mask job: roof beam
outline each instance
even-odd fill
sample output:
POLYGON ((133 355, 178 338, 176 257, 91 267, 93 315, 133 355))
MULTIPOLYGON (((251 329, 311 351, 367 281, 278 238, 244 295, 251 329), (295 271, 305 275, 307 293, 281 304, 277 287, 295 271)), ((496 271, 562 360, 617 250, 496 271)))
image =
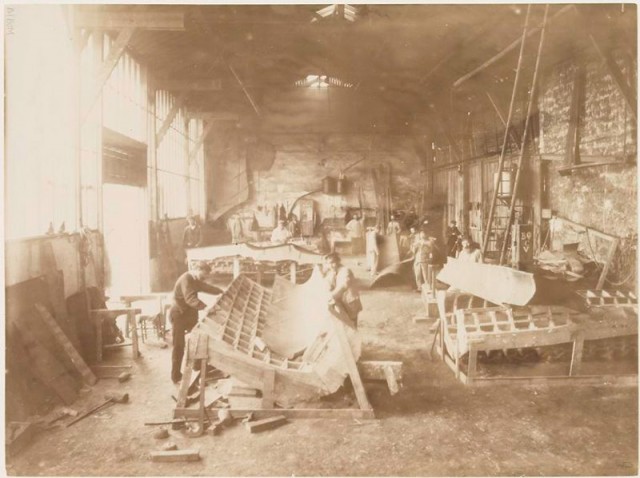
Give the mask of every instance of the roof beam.
POLYGON ((194 80, 184 79, 157 79, 155 82, 155 86, 159 89, 174 91, 178 90, 199 91, 217 91, 222 90, 222 79, 198 79, 194 80))
MULTIPOLYGON (((505 48, 495 55, 470 72, 457 79, 453 84, 453 88, 457 88, 463 83, 489 67, 496 63, 517 48, 518 48, 523 39, 524 38, 520 37, 515 40, 505 48)), ((575 6, 571 5, 566 5, 559 10, 547 20, 549 22, 557 18, 571 10, 575 6)), ((527 38, 540 32, 541 27, 537 27, 529 30, 527 34, 527 38)))
POLYGON ((99 11, 85 12, 81 11, 77 13, 76 27, 89 29, 116 30, 131 28, 137 28, 146 30, 183 31, 185 30, 184 12, 165 12, 149 11, 109 12, 99 11))
POLYGON ((597 34, 595 28, 590 27, 587 19, 582 9, 579 6, 571 5, 576 9, 585 32, 588 36, 597 53, 606 64, 610 74, 629 108, 633 117, 637 122, 637 98, 631 87, 625 78, 620 68, 613 57, 610 50, 603 47, 604 42, 597 34))
POLYGON ((235 113, 227 112, 217 112, 195 111, 188 111, 187 115, 189 119, 202 119, 206 121, 239 121, 239 115, 235 113))

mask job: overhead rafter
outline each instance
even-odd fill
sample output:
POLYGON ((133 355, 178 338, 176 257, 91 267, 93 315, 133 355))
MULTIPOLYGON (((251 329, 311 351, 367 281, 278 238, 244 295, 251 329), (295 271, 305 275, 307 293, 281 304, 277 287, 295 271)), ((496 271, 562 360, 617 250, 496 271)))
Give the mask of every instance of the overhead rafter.
POLYGON ((637 121, 637 98, 631 87, 624 77, 623 73, 613 57, 610 51, 603 47, 604 42, 598 38, 594 28, 590 28, 586 18, 580 7, 575 5, 571 5, 576 11, 579 17, 584 30, 598 54, 606 64, 610 74, 628 106, 634 119, 637 121))
POLYGON ((208 121, 239 121, 239 115, 235 113, 227 112, 222 112, 218 111, 214 112, 198 111, 188 111, 186 116, 190 119, 202 119, 208 121))
POLYGON ((88 12, 80 10, 77 15, 76 20, 76 28, 108 30, 115 30, 131 28, 137 28, 147 30, 176 31, 185 31, 184 12, 134 11, 123 12, 93 11, 88 12))
MULTIPOLYGON (((453 87, 457 88, 466 81, 475 76, 479 73, 500 60, 517 48, 518 48, 522 41, 524 41, 522 37, 519 37, 498 53, 468 73, 459 78, 453 83, 453 87)), ((571 5, 566 5, 559 10, 554 14, 548 18, 547 23, 570 11, 575 6, 571 5)), ((530 29, 527 34, 527 38, 540 32, 541 26, 530 29)))
POLYGON ((184 90, 193 91, 217 91, 222 90, 222 79, 199 79, 195 80, 191 79, 185 79, 157 79, 154 83, 157 88, 172 91, 180 91, 184 90))

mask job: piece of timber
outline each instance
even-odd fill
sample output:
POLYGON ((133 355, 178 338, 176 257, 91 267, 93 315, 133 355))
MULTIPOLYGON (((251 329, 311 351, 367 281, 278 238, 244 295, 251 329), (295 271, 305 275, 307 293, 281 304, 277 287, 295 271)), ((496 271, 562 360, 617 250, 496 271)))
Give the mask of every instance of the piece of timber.
POLYGON ((200 457, 199 450, 195 449, 183 449, 185 450, 155 451, 150 452, 151 461, 158 462, 172 462, 195 461, 199 461, 200 457))
MULTIPOLYGON (((260 418, 281 415, 291 419, 322 418, 347 418, 370 419, 375 419, 374 411, 355 408, 351 409, 311 408, 289 408, 257 409, 210 408, 209 412, 211 416, 219 410, 228 410, 234 418, 244 418, 248 413, 253 413, 255 418, 260 418)), ((174 409, 174 418, 178 419, 181 418, 187 419, 198 418, 198 410, 194 409, 180 408, 174 409)))
POLYGON ((52 334, 56 340, 61 346, 85 382, 89 385, 94 385, 97 381, 96 377, 66 336, 54 318, 44 306, 36 302, 35 306, 44 322, 49 328, 52 334))
POLYGON ((458 289, 497 304, 508 304, 524 306, 529 302, 535 293, 536 285, 532 274, 501 266, 465 262, 449 257, 444 267, 437 276, 438 280, 458 289))
POLYGON ((282 415, 277 415, 275 416, 255 421, 250 421, 245 423, 245 428, 251 433, 257 433, 262 431, 269 430, 279 427, 287 422, 287 418, 282 415))
POLYGON ((382 381, 387 380, 387 375, 386 368, 391 368, 393 374, 397 381, 403 381, 403 373, 402 369, 403 363, 399 361, 358 361, 358 367, 362 380, 380 380, 382 381))

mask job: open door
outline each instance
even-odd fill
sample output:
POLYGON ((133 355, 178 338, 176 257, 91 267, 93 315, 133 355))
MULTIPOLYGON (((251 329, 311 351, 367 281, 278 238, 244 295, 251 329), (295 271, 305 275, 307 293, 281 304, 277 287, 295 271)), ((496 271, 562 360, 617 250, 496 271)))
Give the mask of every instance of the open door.
POLYGON ((113 298, 123 295, 131 295, 148 293, 150 288, 149 266, 148 214, 146 152, 146 146, 116 133, 105 129, 103 148, 103 229, 105 248, 105 270, 108 271, 106 283, 107 295, 113 298))

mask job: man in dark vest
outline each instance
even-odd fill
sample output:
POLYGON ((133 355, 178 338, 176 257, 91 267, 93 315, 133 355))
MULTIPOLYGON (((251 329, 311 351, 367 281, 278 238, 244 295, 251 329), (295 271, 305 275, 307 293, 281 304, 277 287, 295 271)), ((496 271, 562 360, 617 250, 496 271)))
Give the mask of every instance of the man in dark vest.
POLYGON ((198 311, 206 308, 206 304, 198 299, 198 293, 203 292, 215 295, 222 294, 223 290, 203 282, 211 270, 209 265, 200 261, 194 269, 183 273, 175 284, 173 292, 173 303, 169 313, 172 323, 172 329, 173 345, 171 378, 174 383, 178 383, 182 379, 181 368, 185 345, 185 334, 191 331, 198 321, 198 311))

